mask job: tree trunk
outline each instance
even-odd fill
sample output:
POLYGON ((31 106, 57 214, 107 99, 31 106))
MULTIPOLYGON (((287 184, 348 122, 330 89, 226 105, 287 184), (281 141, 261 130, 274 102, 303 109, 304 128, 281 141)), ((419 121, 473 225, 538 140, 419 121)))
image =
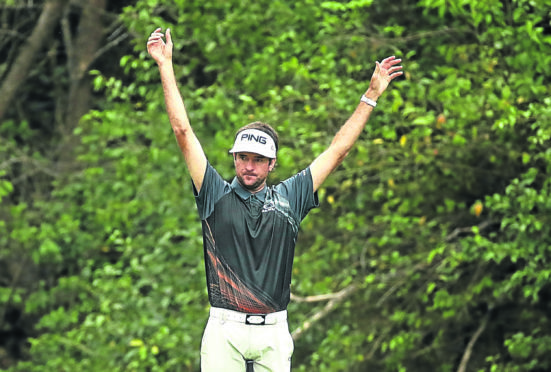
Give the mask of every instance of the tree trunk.
POLYGON ((87 73, 95 59, 105 37, 104 14, 106 7, 106 0, 82 0, 73 1, 82 8, 76 36, 72 37, 67 16, 63 19, 64 29, 64 36, 68 58, 68 68, 70 81, 64 122, 59 129, 62 138, 58 150, 60 165, 71 161, 74 147, 77 139, 71 134, 80 120, 91 108, 92 88, 91 79, 87 73))
POLYGON ((70 83, 68 101, 68 110, 65 122, 66 132, 71 133, 78 123, 81 117, 90 109, 92 89, 91 88, 91 80, 87 73, 94 60, 104 38, 104 24, 102 16, 106 7, 106 0, 88 0, 80 2, 83 8, 76 37, 73 40, 72 44, 67 46, 69 57, 69 66, 70 83))
POLYGON ((27 42, 22 45, 21 50, 5 80, 0 89, 0 97, 3 97, 0 101, 0 122, 4 118, 6 111, 10 105, 18 89, 26 80, 29 70, 33 63, 35 56, 46 43, 52 35, 52 30, 62 15, 64 9, 69 0, 49 0, 44 5, 43 10, 33 31, 27 42))

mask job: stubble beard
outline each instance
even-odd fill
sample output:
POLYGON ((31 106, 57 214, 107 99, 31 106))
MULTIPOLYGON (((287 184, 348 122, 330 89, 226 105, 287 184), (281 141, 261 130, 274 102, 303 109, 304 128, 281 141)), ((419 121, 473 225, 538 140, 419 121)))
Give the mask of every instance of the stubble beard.
POLYGON ((241 176, 237 176, 239 183, 247 190, 252 192, 259 191, 258 189, 262 186, 266 179, 267 178, 258 178, 257 176, 257 180, 254 183, 249 185, 245 183, 244 178, 241 176))

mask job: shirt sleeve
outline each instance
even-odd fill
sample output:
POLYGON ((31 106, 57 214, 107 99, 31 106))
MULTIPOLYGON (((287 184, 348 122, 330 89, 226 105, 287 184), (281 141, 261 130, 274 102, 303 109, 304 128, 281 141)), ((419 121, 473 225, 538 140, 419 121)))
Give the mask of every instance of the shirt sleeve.
POLYGON ((277 190, 279 192, 289 200, 290 207, 294 211, 295 215, 299 217, 301 222, 306 216, 310 210, 319 206, 318 193, 313 191, 313 181, 310 168, 307 168, 278 185, 277 190))
POLYGON ((230 187, 229 183, 222 179, 218 172, 208 162, 206 169, 202 185, 199 193, 192 182, 194 194, 199 215, 202 221, 203 220, 207 219, 213 211, 216 203, 223 195, 230 191, 230 187))

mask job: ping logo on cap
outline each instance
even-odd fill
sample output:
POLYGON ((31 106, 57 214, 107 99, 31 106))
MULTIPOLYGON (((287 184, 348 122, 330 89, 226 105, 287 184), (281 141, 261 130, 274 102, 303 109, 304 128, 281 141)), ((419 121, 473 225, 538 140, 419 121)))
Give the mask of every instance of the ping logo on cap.
POLYGON ((255 136, 254 134, 250 133, 242 133, 241 138, 242 141, 246 140, 249 141, 255 141, 260 143, 261 144, 266 144, 267 142, 267 137, 262 135, 260 136, 255 136))
POLYGON ((276 158, 276 147, 273 139, 263 131, 256 129, 247 129, 240 133, 237 137, 232 148, 229 152, 232 153, 246 152, 255 153, 270 158, 276 158))

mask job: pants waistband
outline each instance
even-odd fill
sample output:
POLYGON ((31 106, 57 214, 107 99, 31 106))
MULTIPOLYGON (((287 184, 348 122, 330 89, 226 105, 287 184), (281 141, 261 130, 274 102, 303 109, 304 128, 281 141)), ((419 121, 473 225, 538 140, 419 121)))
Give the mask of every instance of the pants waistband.
POLYGON ((252 325, 271 325, 288 321, 287 320, 287 311, 285 310, 277 312, 265 314, 249 314, 227 309, 219 308, 215 307, 211 307, 210 312, 210 316, 219 319, 226 321, 232 321, 252 325))

